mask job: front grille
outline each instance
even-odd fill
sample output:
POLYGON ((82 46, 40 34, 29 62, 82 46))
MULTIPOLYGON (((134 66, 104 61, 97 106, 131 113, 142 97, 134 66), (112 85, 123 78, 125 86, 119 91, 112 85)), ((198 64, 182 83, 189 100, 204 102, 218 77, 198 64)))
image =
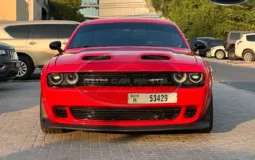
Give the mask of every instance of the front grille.
POLYGON ((8 54, 11 59, 16 60, 18 59, 17 52, 16 54, 15 50, 6 50, 7 55, 8 54))
POLYGON ((191 118, 195 116, 197 109, 194 107, 189 107, 186 109, 185 118, 191 118))
POLYGON ((55 110, 54 111, 57 116, 62 118, 66 118, 67 116, 66 109, 63 107, 58 107, 53 109, 55 110))
POLYGON ((71 114, 72 114, 74 118, 82 120, 171 120, 177 117, 180 113, 181 108, 175 107, 177 108, 157 109, 137 109, 117 108, 70 108, 71 114))
MULTIPOLYGON (((128 73, 123 72, 101 73, 95 72, 97 73, 79 73, 80 80, 79 81, 76 85, 77 86, 180 86, 180 84, 175 83, 175 82, 172 77, 173 73, 169 72, 136 72, 132 73, 128 72, 128 73)), ((187 82, 187 83, 181 85, 186 87, 189 86, 193 87, 196 86, 201 86, 204 84, 192 84, 191 82, 187 82)))

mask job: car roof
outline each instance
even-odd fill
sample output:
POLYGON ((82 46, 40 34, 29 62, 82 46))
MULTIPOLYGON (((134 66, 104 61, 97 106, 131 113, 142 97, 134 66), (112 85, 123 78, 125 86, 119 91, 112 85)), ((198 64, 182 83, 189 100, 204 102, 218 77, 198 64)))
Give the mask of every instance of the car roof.
POLYGON ((213 37, 198 37, 195 39, 216 39, 213 37))
POLYGON ((229 34, 234 33, 254 33, 255 31, 230 31, 229 34))
POLYGON ((242 34, 245 35, 255 35, 255 33, 248 33, 246 34, 242 34))
POLYGON ((133 18, 127 17, 129 18, 111 18, 99 19, 86 21, 82 23, 81 22, 81 26, 89 24, 95 24, 110 23, 127 22, 136 22, 147 23, 151 23, 168 24, 175 25, 176 27, 176 24, 174 22, 167 20, 158 19, 154 18, 133 18))

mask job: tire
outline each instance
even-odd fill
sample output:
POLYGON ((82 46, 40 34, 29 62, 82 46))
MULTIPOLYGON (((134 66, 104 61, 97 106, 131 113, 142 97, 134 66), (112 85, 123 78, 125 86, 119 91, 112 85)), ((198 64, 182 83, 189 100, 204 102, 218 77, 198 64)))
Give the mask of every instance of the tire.
POLYGON ((222 50, 217 50, 215 53, 215 57, 218 59, 224 59, 225 57, 225 52, 222 50))
POLYGON ((15 79, 20 80, 25 80, 29 78, 34 71, 34 67, 35 68, 33 64, 33 63, 29 57, 25 56, 18 56, 19 60, 21 64, 21 66, 19 70, 19 72, 16 77, 15 79))
POLYGON ((251 50, 245 50, 243 54, 243 60, 247 62, 255 61, 255 55, 253 51, 251 50))
POLYGON ((204 133, 210 133, 212 131, 213 127, 213 98, 212 96, 210 103, 208 107, 208 109, 205 115, 204 119, 201 120, 206 121, 210 122, 209 123, 209 124, 208 128, 202 129, 197 132, 204 133))
POLYGON ((232 60, 237 60, 238 58, 235 54, 235 50, 233 49, 232 48, 229 52, 229 59, 232 60))
POLYGON ((205 52, 205 56, 208 58, 211 58, 211 54, 210 50, 209 50, 205 52))
POLYGON ((40 123, 42 132, 47 133, 62 133, 65 131, 63 129, 55 128, 49 128, 46 126, 44 126, 42 120, 43 122, 42 115, 42 108, 43 110, 42 106, 43 108, 41 97, 40 100, 40 123))

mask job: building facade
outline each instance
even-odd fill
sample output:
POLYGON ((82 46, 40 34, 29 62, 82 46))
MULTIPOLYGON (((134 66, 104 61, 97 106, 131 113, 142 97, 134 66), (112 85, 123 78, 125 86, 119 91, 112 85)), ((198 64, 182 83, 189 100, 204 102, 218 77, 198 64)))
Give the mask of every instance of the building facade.
POLYGON ((150 10, 148 6, 147 0, 81 0, 81 7, 80 11, 84 16, 87 20, 101 18, 110 18, 119 17, 134 16, 138 16, 142 15, 144 17, 148 16, 147 17, 151 16, 155 17, 155 13, 154 15, 150 10))
POLYGON ((41 20, 48 19, 48 0, 0 0, 0 21, 26 21, 31 20, 29 21, 36 20, 41 20))
POLYGON ((80 13, 83 14, 86 20, 96 19, 99 18, 99 0, 81 0, 81 6, 80 13))

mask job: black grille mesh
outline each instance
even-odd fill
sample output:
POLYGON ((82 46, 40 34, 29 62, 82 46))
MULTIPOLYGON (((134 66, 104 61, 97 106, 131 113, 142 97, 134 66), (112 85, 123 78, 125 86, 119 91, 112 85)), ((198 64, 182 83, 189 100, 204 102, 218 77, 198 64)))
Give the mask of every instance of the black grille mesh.
POLYGON ((186 109, 185 118, 191 118, 195 116, 197 109, 194 107, 189 107, 186 109))
POLYGON ((66 109, 63 107, 57 107, 59 108, 54 108, 55 114, 59 117, 63 118, 67 118, 67 116, 66 109))
POLYGON ((157 109, 140 109, 114 108, 77 108, 72 107, 70 110, 73 117, 77 119, 88 120, 170 120, 176 118, 180 113, 181 108, 175 107, 177 108, 157 109))
POLYGON ((169 72, 141 72, 143 73, 136 72, 128 73, 123 72, 101 73, 96 72, 92 73, 79 73, 79 82, 75 85, 78 86, 168 86, 189 87, 194 87, 203 86, 203 82, 198 84, 194 84, 192 83, 188 80, 183 84, 178 84, 174 81, 172 77, 173 73, 169 72))

